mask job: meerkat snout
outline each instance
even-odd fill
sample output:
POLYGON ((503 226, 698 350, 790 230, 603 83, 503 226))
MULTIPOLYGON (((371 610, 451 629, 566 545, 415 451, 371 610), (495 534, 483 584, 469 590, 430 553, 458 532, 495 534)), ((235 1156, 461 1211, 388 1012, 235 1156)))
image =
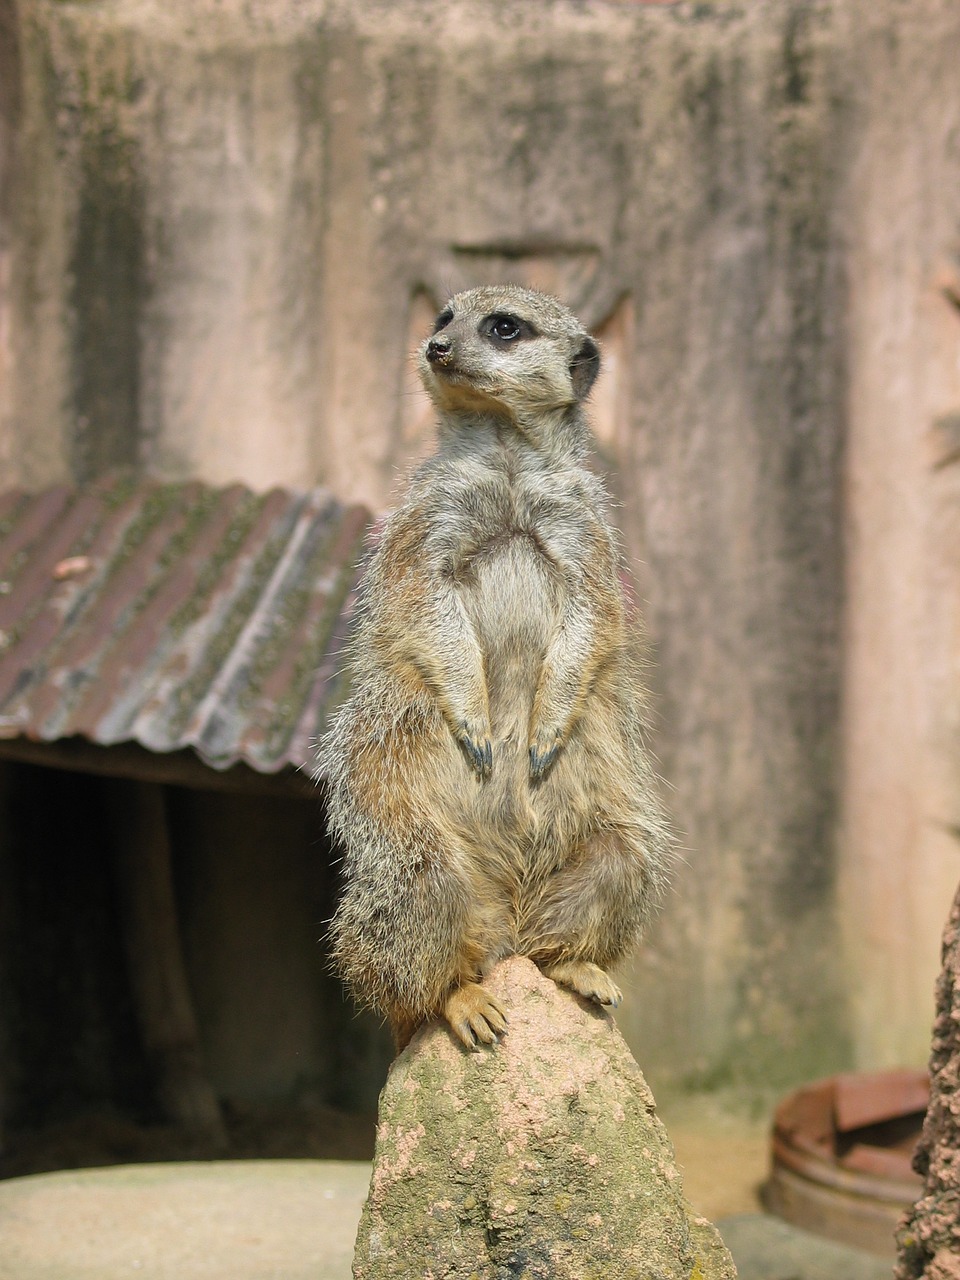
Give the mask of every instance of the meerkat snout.
POLYGON ((447 363, 451 354, 452 344, 449 338, 430 337, 426 345, 425 354, 427 360, 431 365, 447 363))

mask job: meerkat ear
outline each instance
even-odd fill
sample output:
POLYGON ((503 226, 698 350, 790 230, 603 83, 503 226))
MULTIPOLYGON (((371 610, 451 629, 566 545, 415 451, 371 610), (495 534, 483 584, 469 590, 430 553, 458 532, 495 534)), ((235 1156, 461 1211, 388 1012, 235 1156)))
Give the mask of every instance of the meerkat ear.
POLYGON ((585 399, 593 385, 600 370, 600 351, 595 341, 587 336, 569 365, 573 389, 578 401, 585 399))

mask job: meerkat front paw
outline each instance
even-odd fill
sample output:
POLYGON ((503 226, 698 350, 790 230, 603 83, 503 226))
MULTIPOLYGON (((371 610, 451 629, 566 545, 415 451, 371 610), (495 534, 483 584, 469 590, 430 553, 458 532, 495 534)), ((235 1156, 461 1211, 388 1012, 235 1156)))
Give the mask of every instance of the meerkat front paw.
POLYGON ((478 1050, 482 1044, 491 1045, 498 1042, 507 1022, 505 1011, 489 992, 479 983, 468 983, 453 990, 444 1003, 443 1014, 455 1034, 468 1049, 478 1050))
POLYGON ((557 730, 536 731, 532 736, 529 747, 529 766, 531 780, 538 781, 542 779, 555 760, 563 743, 561 732, 557 730))
POLYGON ((582 961, 568 961, 542 967, 542 972, 558 984, 600 1004, 616 1007, 622 1002, 622 993, 603 969, 593 963, 582 961))
POLYGON ((489 776, 492 768, 492 745, 488 725, 474 721, 465 720, 460 722, 456 736, 467 756, 470 764, 477 777, 483 779, 489 776))

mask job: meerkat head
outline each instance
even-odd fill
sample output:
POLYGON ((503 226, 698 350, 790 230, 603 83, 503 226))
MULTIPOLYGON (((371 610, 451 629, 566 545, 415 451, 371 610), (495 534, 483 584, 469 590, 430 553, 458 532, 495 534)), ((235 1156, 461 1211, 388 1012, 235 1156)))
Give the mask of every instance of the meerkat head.
POLYGON ((600 349, 573 314, 555 299, 530 289, 509 285, 477 288, 454 295, 439 314, 433 333, 419 349, 419 369, 423 384, 443 417, 462 415, 490 415, 510 420, 527 434, 552 416, 578 407, 587 396, 600 369, 600 349))

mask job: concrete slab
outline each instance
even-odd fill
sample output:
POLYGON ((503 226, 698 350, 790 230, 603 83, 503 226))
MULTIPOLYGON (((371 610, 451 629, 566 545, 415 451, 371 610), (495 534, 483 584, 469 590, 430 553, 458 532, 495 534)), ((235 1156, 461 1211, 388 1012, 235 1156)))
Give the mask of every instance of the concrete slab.
MULTIPOLYGON (((43 1174, 0 1182, 0 1280, 350 1280, 354 1237, 371 1170, 368 1163, 303 1160, 266 1160, 136 1165, 43 1174)), ((763 1213, 745 1211, 717 1222, 737 1265, 740 1280, 889 1280, 893 1259, 883 1259, 824 1240, 763 1213)))
POLYGON ((736 1263, 739 1280, 891 1280, 894 1263, 894 1248, 892 1239, 889 1258, 883 1258, 815 1236, 768 1214, 746 1214, 719 1221, 717 1226, 736 1263))
POLYGON ((356 1226, 369 1181, 370 1165, 361 1162, 285 1161, 274 1160, 125 1166, 39 1175, 0 1182, 0 1280, 349 1280, 356 1226))

